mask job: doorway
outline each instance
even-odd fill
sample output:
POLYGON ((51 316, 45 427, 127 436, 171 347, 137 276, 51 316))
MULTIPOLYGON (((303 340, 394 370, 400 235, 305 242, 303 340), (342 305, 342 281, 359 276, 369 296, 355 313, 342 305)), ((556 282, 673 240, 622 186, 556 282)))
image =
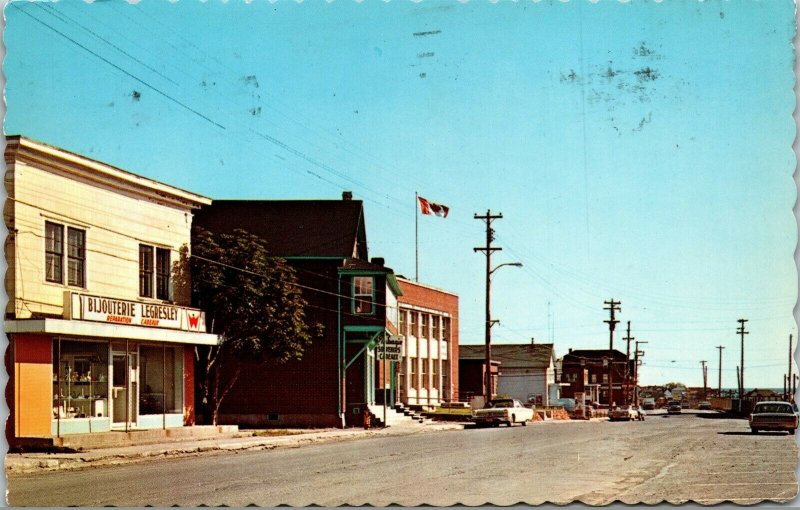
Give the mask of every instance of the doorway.
POLYGON ((127 429, 135 426, 137 422, 138 408, 138 354, 133 347, 134 352, 112 352, 112 393, 111 397, 112 419, 112 428, 122 428, 127 429))

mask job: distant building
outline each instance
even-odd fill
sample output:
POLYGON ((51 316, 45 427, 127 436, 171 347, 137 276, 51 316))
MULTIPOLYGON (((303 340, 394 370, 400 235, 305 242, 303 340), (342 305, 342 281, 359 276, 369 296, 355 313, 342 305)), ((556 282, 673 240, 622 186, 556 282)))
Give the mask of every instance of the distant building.
POLYGON ((458 295, 401 277, 397 279, 403 294, 398 297, 400 334, 404 337, 401 362, 397 364, 397 390, 396 401, 404 405, 432 407, 457 399, 459 394, 458 366, 459 352, 458 321, 458 295))
POLYGON ((561 396, 565 398, 574 398, 575 393, 584 393, 587 401, 596 401, 603 405, 615 404, 619 405, 625 403, 626 394, 633 398, 636 385, 634 378, 634 360, 628 360, 625 354, 617 350, 599 349, 569 349, 568 354, 563 355, 560 381, 567 384, 561 384, 561 396), (608 390, 609 364, 611 368, 612 395, 609 400, 608 390), (625 383, 626 374, 630 375, 626 387, 625 383))
MULTIPOLYGON (((549 405, 550 401, 558 397, 558 390, 555 378, 555 358, 553 344, 493 344, 491 347, 492 361, 499 364, 495 394, 507 395, 525 402, 534 403, 538 405, 549 405)), ((460 359, 465 362, 469 360, 475 362, 481 362, 481 368, 485 362, 485 345, 462 345, 460 359)))
MULTIPOLYGON (((475 397, 483 398, 485 387, 486 368, 485 363, 485 356, 476 354, 477 345, 461 345, 460 348, 458 363, 459 383, 459 400, 463 402, 469 402, 475 397)), ((491 385, 493 395, 497 394, 499 367, 501 363, 493 358, 490 363, 491 385)), ((480 346, 482 350, 486 347, 480 346)))
POLYGON ((7 137, 5 186, 8 196, 3 215, 10 234, 5 244, 7 305, 4 326, 9 342, 5 358, 10 379, 5 391, 10 413, 6 431, 10 444, 25 438, 48 438, 68 434, 175 427, 194 423, 194 346, 216 344, 219 337, 206 333, 204 312, 190 307, 188 282, 174 281, 172 267, 182 247, 189 244, 193 210, 210 203, 209 199, 25 137, 7 137))

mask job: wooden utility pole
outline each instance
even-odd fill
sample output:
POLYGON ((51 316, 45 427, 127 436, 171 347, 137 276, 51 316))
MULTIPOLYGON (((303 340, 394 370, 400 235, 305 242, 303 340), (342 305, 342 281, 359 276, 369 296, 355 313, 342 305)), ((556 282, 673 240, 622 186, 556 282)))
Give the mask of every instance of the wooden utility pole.
POLYGON ((743 407, 743 402, 742 385, 741 378, 740 367, 737 366, 736 370, 737 374, 737 382, 739 390, 738 393, 738 411, 741 412, 743 407))
POLYGON ((609 350, 608 379, 608 404, 610 410, 613 400, 613 365, 614 361, 613 350, 613 335, 615 328, 615 326, 619 321, 615 319, 615 312, 620 311, 621 302, 612 299, 604 302, 607 306, 603 309, 610 311, 610 319, 605 321, 609 326, 610 339, 609 350))
POLYGON ((631 382, 630 365, 630 343, 635 339, 631 335, 631 329, 630 327, 631 321, 627 321, 627 335, 622 339, 627 342, 626 349, 626 358, 625 379, 625 383, 624 396, 626 405, 630 404, 632 399, 629 393, 629 387, 631 382))
MULTIPOLYGON (((635 341, 634 364, 634 377, 635 385, 638 386, 638 368, 640 364, 640 360, 639 357, 644 355, 644 352, 639 350, 639 345, 649 343, 646 341, 635 341)), ((639 392, 634 389, 634 403, 638 408, 639 402, 639 392)))
POLYGON ((745 329, 745 323, 748 321, 745 319, 737 319, 740 325, 737 329, 737 333, 741 336, 741 362, 739 372, 739 385, 740 401, 743 397, 744 391, 744 335, 749 334, 745 329))
MULTIPOLYGON (((793 338, 791 333, 789 336, 789 369, 787 373, 787 381, 791 379, 792 375, 792 355, 793 353, 792 348, 793 338)), ((788 386, 787 384, 787 389, 785 397, 788 401, 788 386)))
POLYGON ((706 391, 707 383, 707 373, 706 366, 707 360, 701 360, 700 362, 702 367, 703 381, 703 398, 705 401, 707 395, 706 391))
POLYGON ((490 210, 487 210, 486 215, 480 216, 476 213, 473 218, 485 221, 486 225, 486 247, 474 247, 474 252, 480 251, 485 253, 486 257, 485 292, 485 361, 484 392, 485 402, 488 402, 492 397, 491 351, 491 328, 493 324, 491 317, 490 305, 491 267, 491 253, 503 249, 499 247, 492 247, 491 244, 494 239, 494 231, 491 226, 493 220, 503 218, 502 213, 492 215, 490 210))
POLYGON ((718 397, 722 397, 721 389, 722 367, 722 350, 726 347, 722 346, 718 346, 716 347, 719 351, 719 360, 718 383, 718 397))

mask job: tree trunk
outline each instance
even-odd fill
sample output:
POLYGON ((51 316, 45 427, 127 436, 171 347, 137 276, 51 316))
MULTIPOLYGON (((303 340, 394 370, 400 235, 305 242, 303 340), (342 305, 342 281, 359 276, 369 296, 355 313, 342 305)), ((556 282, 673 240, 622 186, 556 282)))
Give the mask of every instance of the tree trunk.
POLYGON ((228 382, 222 390, 221 396, 220 393, 221 365, 217 365, 217 369, 215 371, 214 399, 212 417, 212 423, 214 426, 218 425, 219 410, 223 401, 237 381, 241 372, 241 364, 237 359, 235 371, 228 382))

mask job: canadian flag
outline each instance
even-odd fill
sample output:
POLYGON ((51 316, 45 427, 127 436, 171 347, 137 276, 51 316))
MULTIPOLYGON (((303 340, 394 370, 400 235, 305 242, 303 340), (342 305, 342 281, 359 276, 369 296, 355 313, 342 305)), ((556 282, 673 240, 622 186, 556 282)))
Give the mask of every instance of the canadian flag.
POLYGON ((446 218, 449 212, 449 207, 444 205, 431 202, 420 196, 417 196, 422 214, 429 215, 434 214, 438 216, 446 218))

